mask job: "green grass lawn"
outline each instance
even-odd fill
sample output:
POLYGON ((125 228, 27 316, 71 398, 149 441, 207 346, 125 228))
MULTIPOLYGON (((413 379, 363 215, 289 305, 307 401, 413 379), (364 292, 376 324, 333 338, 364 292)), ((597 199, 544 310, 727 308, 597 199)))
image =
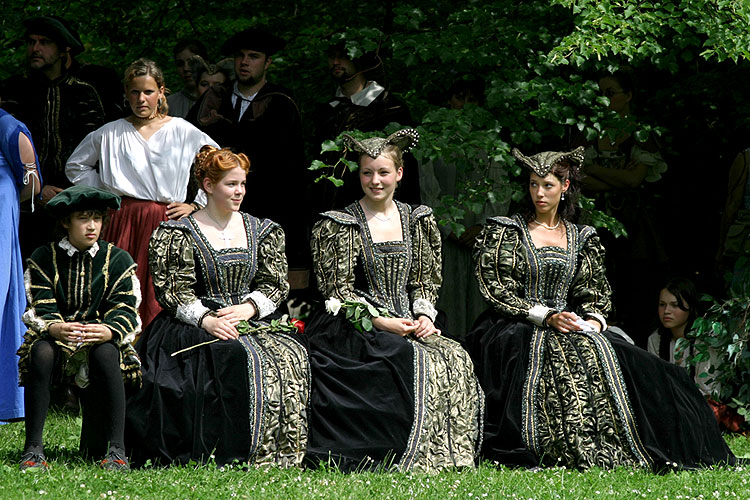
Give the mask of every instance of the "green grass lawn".
MULTIPOLYGON (((312 471, 267 469, 245 471, 234 468, 223 470, 210 466, 135 470, 126 474, 102 471, 94 464, 82 461, 77 455, 80 420, 54 413, 49 416, 45 430, 46 452, 51 465, 49 473, 19 473, 18 464, 24 439, 23 422, 0 425, 0 499, 201 499, 255 498, 260 499, 324 498, 339 499, 443 499, 458 498, 471 500, 489 498, 546 499, 619 498, 674 499, 750 499, 750 467, 732 469, 722 468, 697 472, 682 472, 659 475, 626 469, 607 471, 595 469, 584 473, 563 469, 548 469, 534 472, 525 470, 498 469, 487 464, 470 471, 445 472, 435 475, 386 473, 364 473, 345 475, 329 470, 312 471)), ((736 455, 750 457, 750 439, 732 436, 728 441, 736 455)))

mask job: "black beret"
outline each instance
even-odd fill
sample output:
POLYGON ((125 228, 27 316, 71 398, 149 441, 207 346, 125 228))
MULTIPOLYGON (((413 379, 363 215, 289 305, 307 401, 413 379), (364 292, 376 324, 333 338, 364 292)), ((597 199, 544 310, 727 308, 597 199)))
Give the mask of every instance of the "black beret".
POLYGON ((63 18, 56 16, 41 16, 24 20, 23 24, 26 29, 26 35, 34 34, 46 36, 55 41, 58 45, 62 45, 70 48, 71 55, 77 55, 84 51, 84 46, 76 30, 63 18))
POLYGON ((287 41, 260 28, 249 28, 235 34, 226 41, 222 46, 221 51, 225 54, 230 54, 242 49, 258 51, 264 53, 268 58, 285 47, 287 41))
POLYGON ((88 186, 76 185, 66 189, 54 196, 46 205, 46 210, 56 216, 61 217, 71 212, 112 208, 116 210, 120 208, 121 199, 119 195, 106 191, 102 189, 88 186))

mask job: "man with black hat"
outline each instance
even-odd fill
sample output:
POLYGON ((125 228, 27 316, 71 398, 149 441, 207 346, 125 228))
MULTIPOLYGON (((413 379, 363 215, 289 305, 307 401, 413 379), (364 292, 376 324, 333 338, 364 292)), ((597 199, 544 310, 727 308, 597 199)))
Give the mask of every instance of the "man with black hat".
POLYGON ((382 130, 385 126, 392 122, 407 124, 412 121, 408 108, 375 80, 368 80, 366 74, 381 66, 380 57, 374 53, 369 53, 353 60, 346 52, 344 44, 337 44, 329 48, 327 54, 328 66, 331 77, 338 86, 334 98, 316 110, 316 138, 321 141, 333 139, 342 132, 347 130, 374 131, 382 130))
MULTIPOLYGON (((104 124, 104 112, 99 96, 93 86, 76 78, 66 70, 66 64, 72 53, 80 53, 83 49, 82 43, 60 18, 43 16, 24 20, 29 75, 12 77, 0 84, 0 92, 4 108, 29 127, 39 157, 42 174, 45 184, 40 196, 43 205, 70 184, 65 174, 65 163, 71 152, 86 135, 104 124)), ((45 242, 54 226, 54 222, 40 210, 32 214, 21 213, 20 234, 22 254, 25 258, 37 247, 45 242)))
MULTIPOLYGON (((392 121, 403 125, 412 123, 409 108, 375 80, 368 80, 367 75, 382 67, 382 61, 377 53, 371 52, 353 60, 347 53, 344 42, 330 46, 327 52, 328 68, 332 79, 338 86, 333 99, 321 105, 315 110, 314 117, 316 132, 316 145, 328 140, 333 140, 343 131, 357 130, 365 132, 382 131, 392 121)), ((320 183, 314 186, 312 198, 316 203, 316 213, 345 206, 361 197, 358 173, 346 173, 343 187, 334 189, 329 183, 320 183)), ((413 204, 420 204, 419 185, 419 175, 405 177, 409 180, 401 184, 396 198, 400 201, 413 204)), ((418 165, 409 159, 406 169, 416 171, 418 165)), ((331 160, 324 156, 324 161, 329 164, 331 160)))
POLYGON ((247 179, 246 195, 240 209, 257 217, 269 218, 282 225, 286 234, 287 252, 290 267, 305 267, 308 248, 304 219, 299 213, 299 206, 304 205, 307 173, 304 160, 300 113, 290 91, 279 85, 267 81, 267 72, 272 61, 272 56, 285 46, 286 41, 259 28, 251 28, 240 32, 228 39, 222 47, 222 52, 234 56, 235 81, 226 86, 215 86, 206 91, 186 117, 222 145, 246 154, 251 162, 251 169, 247 179))

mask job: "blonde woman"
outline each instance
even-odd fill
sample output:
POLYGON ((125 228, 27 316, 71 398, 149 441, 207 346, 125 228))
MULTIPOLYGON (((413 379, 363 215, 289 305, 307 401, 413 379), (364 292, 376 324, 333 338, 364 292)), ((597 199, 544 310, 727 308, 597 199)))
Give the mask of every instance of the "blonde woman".
POLYGON ((166 89, 162 72, 154 62, 146 59, 138 59, 127 68, 124 78, 125 90, 132 113, 128 117, 111 122, 91 133, 80 143, 67 162, 66 173, 72 183, 102 188, 119 195, 123 198, 121 210, 113 214, 111 222, 102 238, 131 253, 138 266, 138 277, 143 286, 143 300, 139 310, 145 326, 161 311, 154 295, 151 278, 148 273, 148 243, 152 233, 159 223, 168 219, 178 219, 192 213, 198 206, 185 203, 193 158, 204 144, 218 146, 210 137, 183 119, 167 115, 166 89))

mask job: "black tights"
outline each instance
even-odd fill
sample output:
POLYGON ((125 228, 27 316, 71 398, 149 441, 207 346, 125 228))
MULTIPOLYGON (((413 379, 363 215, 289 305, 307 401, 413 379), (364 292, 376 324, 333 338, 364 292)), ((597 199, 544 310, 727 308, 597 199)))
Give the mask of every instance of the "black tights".
MULTIPOLYGON (((103 435, 109 445, 124 448, 125 392, 119 362, 119 350, 113 343, 103 343, 92 346, 89 353, 89 385, 84 391, 82 400, 84 407, 84 428, 87 424, 102 425, 103 435), (90 414, 102 417, 102 422, 85 422, 90 414)), ((60 362, 60 348, 51 340, 44 339, 36 342, 31 350, 29 368, 25 383, 25 418, 26 438, 25 449, 31 446, 41 448, 44 424, 50 401, 50 390, 55 369, 60 362)))

